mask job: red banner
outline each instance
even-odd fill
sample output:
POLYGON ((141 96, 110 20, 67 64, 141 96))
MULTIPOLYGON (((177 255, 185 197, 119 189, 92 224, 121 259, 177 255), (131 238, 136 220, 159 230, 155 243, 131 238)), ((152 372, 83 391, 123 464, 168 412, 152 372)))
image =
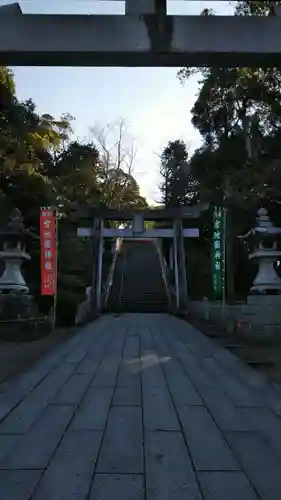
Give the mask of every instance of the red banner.
POLYGON ((56 253, 56 224, 54 212, 50 209, 46 208, 42 208, 40 214, 40 228, 41 250, 41 295, 55 295, 57 286, 56 253))

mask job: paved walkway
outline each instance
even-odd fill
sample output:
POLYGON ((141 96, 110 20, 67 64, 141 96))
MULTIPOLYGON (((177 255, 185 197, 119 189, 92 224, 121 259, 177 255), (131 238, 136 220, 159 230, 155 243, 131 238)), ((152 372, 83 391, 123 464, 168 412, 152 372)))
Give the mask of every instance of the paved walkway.
POLYGON ((186 323, 166 315, 149 315, 130 314, 119 317, 106 316, 89 326, 67 343, 58 347, 25 375, 0 387, 0 500, 212 500, 281 500, 281 390, 267 385, 260 375, 247 368, 230 353, 214 344, 186 323))

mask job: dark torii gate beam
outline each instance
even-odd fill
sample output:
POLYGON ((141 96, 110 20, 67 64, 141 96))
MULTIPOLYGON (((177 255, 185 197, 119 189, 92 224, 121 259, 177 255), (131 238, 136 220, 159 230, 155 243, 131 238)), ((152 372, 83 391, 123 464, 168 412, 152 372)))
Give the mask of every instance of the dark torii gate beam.
POLYGON ((209 16, 166 16, 163 0, 156 0, 154 5, 156 14, 139 14, 142 5, 135 0, 136 10, 134 15, 134 0, 128 0, 128 15, 57 15, 23 14, 18 4, 0 7, 0 64, 12 65, 51 66, 169 66, 245 66, 273 66, 281 64, 281 19, 275 16, 263 17, 209 16))

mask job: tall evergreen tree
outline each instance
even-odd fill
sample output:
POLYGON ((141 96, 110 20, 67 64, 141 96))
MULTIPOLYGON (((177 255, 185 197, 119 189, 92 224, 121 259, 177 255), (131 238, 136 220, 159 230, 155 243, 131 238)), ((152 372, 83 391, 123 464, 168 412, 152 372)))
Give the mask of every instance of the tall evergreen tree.
POLYGON ((162 180, 160 187, 162 195, 162 203, 166 206, 174 206, 187 204, 195 201, 198 187, 197 183, 193 178, 190 173, 187 148, 184 142, 180 140, 170 141, 163 151, 160 158, 161 162, 160 169, 162 180))

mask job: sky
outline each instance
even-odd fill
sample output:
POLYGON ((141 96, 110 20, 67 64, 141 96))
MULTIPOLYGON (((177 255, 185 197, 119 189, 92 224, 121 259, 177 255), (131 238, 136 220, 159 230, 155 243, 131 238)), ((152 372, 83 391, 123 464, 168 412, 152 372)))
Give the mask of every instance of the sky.
MULTIPOLYGON (((48 113, 58 119, 66 111, 75 117, 74 127, 74 135, 81 140, 91 139, 90 128, 96 125, 103 127, 123 117, 130 128, 130 132, 136 141, 138 152, 135 163, 134 174, 140 186, 141 192, 152 204, 160 201, 159 188, 160 181, 158 156, 170 140, 183 139, 192 151, 200 145, 200 136, 191 124, 190 112, 198 91, 198 77, 193 76, 186 85, 182 86, 177 78, 177 68, 104 68, 14 67, 14 71, 18 98, 24 100, 31 97, 36 104, 39 113, 48 113)), ((117 1, 67 0, 23 0, 20 4, 24 12, 37 13, 92 13, 107 14, 113 13, 123 14, 124 3, 117 1)), ((206 7, 213 8, 218 15, 232 14, 234 5, 227 1, 183 1, 171 0, 168 4, 168 13, 177 15, 186 14, 198 14, 206 7)), ((14 3, 15 0, 0 0, 0 5, 14 3)))

